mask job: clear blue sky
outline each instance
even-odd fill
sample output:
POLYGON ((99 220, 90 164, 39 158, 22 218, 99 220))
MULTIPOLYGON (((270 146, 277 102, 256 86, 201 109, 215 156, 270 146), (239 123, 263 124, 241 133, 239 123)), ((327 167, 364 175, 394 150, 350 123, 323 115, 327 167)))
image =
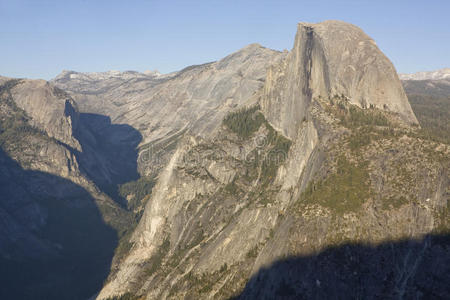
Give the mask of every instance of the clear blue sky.
POLYGON ((358 25, 374 39, 400 72, 412 72, 450 67, 450 1, 416 0, 367 1, 363 0, 331 1, 320 0, 298 1, 231 1, 206 0, 202 1, 175 1, 131 0, 127 1, 101 0, 0 0, 0 75, 6 76, 51 79, 64 69, 79 71, 136 70, 140 71, 156 69, 164 73, 174 71, 189 65, 217 60, 251 43, 257 42, 264 46, 280 50, 292 48, 296 25, 300 21, 317 22, 329 19, 343 20, 358 25))

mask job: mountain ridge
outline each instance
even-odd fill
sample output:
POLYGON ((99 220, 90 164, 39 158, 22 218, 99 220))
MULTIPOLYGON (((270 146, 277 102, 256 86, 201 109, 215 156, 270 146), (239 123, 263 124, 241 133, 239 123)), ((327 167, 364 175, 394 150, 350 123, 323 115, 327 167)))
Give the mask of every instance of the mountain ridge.
POLYGON ((444 80, 442 79, 450 80, 450 68, 442 68, 442 69, 431 71, 424 71, 413 73, 408 73, 410 74, 403 73, 399 74, 400 79, 403 80, 444 80))

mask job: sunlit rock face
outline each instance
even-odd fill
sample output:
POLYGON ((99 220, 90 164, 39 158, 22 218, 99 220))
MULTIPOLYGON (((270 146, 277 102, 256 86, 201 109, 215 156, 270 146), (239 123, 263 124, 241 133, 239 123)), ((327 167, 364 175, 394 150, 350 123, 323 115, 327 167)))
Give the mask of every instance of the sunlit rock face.
POLYGON ((73 132, 77 130, 79 116, 73 100, 63 92, 44 80, 23 80, 21 83, 16 85, 11 91, 12 96, 18 107, 24 110, 31 118, 34 125, 44 131, 50 136, 77 150, 81 151, 80 143, 73 137, 73 132))
MULTIPOLYGON (((217 61, 188 67, 180 71, 168 74, 161 74, 154 72, 141 73, 132 71, 122 72, 113 71, 100 73, 79 73, 65 70, 52 81, 55 85, 69 93, 77 103, 81 112, 99 114, 108 116, 113 124, 126 124, 139 131, 142 136, 139 147, 139 156, 143 158, 138 162, 139 172, 143 175, 149 175, 160 171, 169 160, 174 151, 172 146, 187 132, 207 137, 220 125, 223 118, 229 111, 245 103, 263 86, 268 66, 277 62, 287 54, 267 48, 257 44, 251 44, 217 61), (158 153, 158 161, 149 162, 146 158, 156 148, 164 150, 158 153)), ((124 135, 121 140, 127 140, 124 135)))
POLYGON ((305 109, 314 98, 328 98, 337 95, 344 95, 350 102, 363 108, 376 107, 398 113, 406 121, 410 123, 418 123, 410 106, 394 67, 388 59, 379 49, 374 41, 356 26, 340 21, 326 21, 318 24, 304 23, 299 23, 294 45, 292 50, 281 64, 273 66, 269 71, 265 85, 263 107, 266 116, 271 123, 289 137, 293 136, 299 123, 305 116, 305 109))
MULTIPOLYGON (((263 276, 265 287, 258 286, 258 273, 285 257, 314 255, 327 247, 347 242, 380 243, 407 238, 420 238, 436 229, 443 219, 434 215, 446 204, 445 191, 449 184, 447 168, 429 157, 419 148, 440 149, 441 156, 449 153, 448 147, 405 136, 401 139, 385 132, 409 130, 417 123, 393 66, 371 39, 355 26, 337 21, 328 21, 320 24, 300 23, 292 51, 281 55, 268 69, 265 81, 251 86, 260 86, 259 90, 226 100, 216 111, 203 114, 207 106, 197 102, 202 115, 191 128, 182 134, 176 147, 161 172, 138 225, 129 240, 130 249, 112 273, 97 298, 103 299, 128 293, 148 299, 227 299, 240 293, 243 299, 259 299, 262 291, 271 299, 283 296, 302 295, 307 298, 315 298, 315 288, 325 281, 317 276, 336 274, 332 266, 321 274, 312 271, 304 275, 316 279, 305 287, 297 284, 300 277, 288 269, 282 281, 263 276), (353 109, 370 120, 369 114, 382 114, 387 120, 380 125, 367 124, 370 133, 380 130, 376 138, 357 145, 359 152, 349 146, 351 136, 361 134, 358 126, 345 126, 338 117, 353 109), (308 202, 306 191, 314 191, 334 178, 345 178, 321 191, 328 197, 327 190, 335 188, 346 196, 324 203, 318 200, 308 202), (246 153, 256 153, 262 157, 274 150, 286 155, 270 170, 258 161, 246 160, 246 153), (243 117, 235 119, 251 132, 241 135, 221 120, 232 111, 242 111, 243 117), (275 141, 286 141, 290 146, 278 149, 275 141), (401 191, 395 185, 400 181, 409 187, 401 191), (405 169, 404 173, 397 172, 399 160, 405 169), (250 129, 262 117, 261 126, 250 129), (255 280, 244 287, 253 274, 255 280), (423 170, 430 170, 427 176, 423 176, 423 170), (420 199, 407 201, 420 194, 420 199)), ((217 63, 195 67, 168 80, 163 85, 176 91, 179 84, 203 82, 204 75, 222 71, 219 65, 230 66, 228 60, 246 64, 247 59, 242 60, 232 55, 217 63)), ((220 83, 214 90, 222 92, 210 103, 219 103, 228 92, 242 89, 237 82, 220 83)), ((194 95, 205 95, 204 85, 188 84, 188 91, 194 95)), ((411 270, 396 265, 392 275, 400 281, 404 273, 411 270)), ((397 252, 404 260, 416 249, 407 247, 397 252)), ((383 283, 373 287, 378 293, 391 286, 383 283)), ((377 260, 389 259, 389 253, 378 253, 377 260)), ((178 102, 187 107, 198 97, 178 102)), ((421 259, 422 253, 413 253, 413 259, 421 259)), ((367 266, 361 266, 349 273, 358 272, 367 266)), ((359 248, 349 255, 357 257, 359 248)), ((162 105, 158 111, 166 111, 162 105)))

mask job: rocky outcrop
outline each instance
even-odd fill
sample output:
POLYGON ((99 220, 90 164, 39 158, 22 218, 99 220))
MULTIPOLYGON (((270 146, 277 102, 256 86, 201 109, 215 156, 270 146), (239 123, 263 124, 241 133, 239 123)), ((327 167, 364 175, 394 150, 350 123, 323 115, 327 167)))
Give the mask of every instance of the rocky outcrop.
POLYGON ((68 92, 76 101, 82 112, 101 114, 110 117, 113 124, 127 124, 140 132, 142 139, 139 149, 139 155, 145 157, 139 161, 139 170, 142 175, 147 175, 160 170, 173 154, 173 144, 187 131, 204 136, 209 136, 220 123, 227 112, 249 100, 254 93, 264 85, 267 67, 281 59, 286 54, 265 48, 257 44, 252 44, 216 62, 188 67, 178 72, 168 74, 127 72, 87 73, 64 72, 51 82, 68 92), (149 153, 162 147, 164 151, 157 152, 157 158, 146 159, 149 153))
POLYGON ((46 172, 72 180, 77 183, 86 185, 87 182, 81 175, 74 151, 81 151, 80 143, 74 136, 78 126, 79 114, 72 99, 63 92, 44 81, 20 80, 8 78, 0 88, 1 105, 0 114, 2 118, 3 133, 2 142, 2 149, 23 166, 29 169, 46 172))
POLYGON ((363 108, 376 107, 398 113, 409 123, 418 123, 409 104, 393 65, 378 48, 375 42, 356 26, 340 21, 327 21, 317 24, 299 23, 293 49, 282 63, 271 68, 267 76, 262 103, 263 111, 271 123, 289 137, 293 137, 299 125, 305 117, 306 108, 314 98, 328 98, 337 95, 344 95, 349 102, 363 108))
POLYGON ((81 151, 80 143, 73 137, 74 130, 77 130, 78 122, 78 113, 75 107, 75 102, 67 95, 62 91, 56 88, 43 80, 23 80, 12 89, 11 92, 13 98, 18 107, 22 109, 30 116, 33 123, 32 125, 37 127, 46 132, 49 136, 54 138, 77 150, 81 151))

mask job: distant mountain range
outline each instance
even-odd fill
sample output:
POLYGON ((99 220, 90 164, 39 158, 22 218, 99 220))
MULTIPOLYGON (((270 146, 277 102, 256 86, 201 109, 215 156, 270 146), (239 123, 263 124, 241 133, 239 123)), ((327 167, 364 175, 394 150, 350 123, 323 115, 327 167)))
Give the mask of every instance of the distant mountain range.
POLYGON ((432 71, 426 71, 409 74, 406 74, 400 73, 399 76, 401 80, 439 80, 446 79, 450 80, 450 68, 443 68, 443 69, 432 71))

